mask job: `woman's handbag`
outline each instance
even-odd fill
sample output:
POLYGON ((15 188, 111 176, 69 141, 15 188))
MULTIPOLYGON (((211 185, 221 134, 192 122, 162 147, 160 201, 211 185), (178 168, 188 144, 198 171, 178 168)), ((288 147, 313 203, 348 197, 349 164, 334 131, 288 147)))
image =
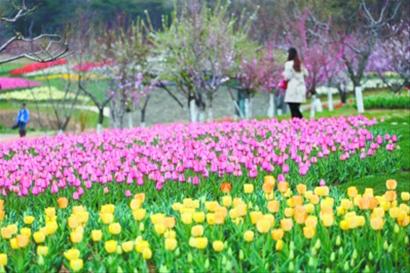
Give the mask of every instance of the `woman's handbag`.
POLYGON ((279 82, 278 86, 279 88, 285 90, 287 89, 288 81, 283 79, 279 82))

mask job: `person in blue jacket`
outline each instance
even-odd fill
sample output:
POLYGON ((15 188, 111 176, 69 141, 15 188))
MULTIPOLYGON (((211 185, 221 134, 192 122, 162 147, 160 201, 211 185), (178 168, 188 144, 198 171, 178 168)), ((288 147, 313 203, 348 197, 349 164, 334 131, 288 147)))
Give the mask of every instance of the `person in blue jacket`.
POLYGON ((30 115, 29 111, 26 107, 26 103, 22 103, 21 108, 18 113, 16 120, 16 124, 13 127, 13 129, 15 129, 19 128, 19 133, 20 137, 24 137, 26 134, 26 126, 30 119, 30 115))

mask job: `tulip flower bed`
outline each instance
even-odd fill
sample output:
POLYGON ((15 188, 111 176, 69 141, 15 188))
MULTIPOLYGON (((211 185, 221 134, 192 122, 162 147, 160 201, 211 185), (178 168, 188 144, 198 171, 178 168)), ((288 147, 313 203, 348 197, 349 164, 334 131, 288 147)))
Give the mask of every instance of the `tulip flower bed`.
POLYGON ((38 82, 36 82, 21 78, 20 78, 0 77, 0 93, 1 93, 6 90, 20 89, 25 88, 36 87, 42 85, 38 82))
POLYGON ((219 197, 177 198, 171 195, 161 202, 155 202, 147 195, 142 192, 136 194, 124 203, 124 199, 112 204, 108 203, 98 206, 85 206, 64 197, 54 197, 54 206, 42 207, 38 202, 17 212, 9 209, 7 202, 0 201, 0 231, 2 239, 0 243, 0 271, 17 272, 72 272, 284 272, 304 271, 311 272, 405 272, 410 266, 409 250, 410 192, 396 193, 397 182, 393 180, 386 181, 387 191, 381 195, 375 195, 371 187, 360 193, 355 187, 348 188, 347 193, 340 193, 326 186, 308 187, 303 183, 293 187, 287 182, 279 182, 272 176, 267 176, 260 180, 249 180, 244 185, 225 183, 221 184, 219 197))
MULTIPOLYGON (((51 87, 37 87, 30 89, 25 89, 3 93, 0 92, 0 100, 23 101, 37 101, 37 102, 66 100, 72 99, 76 99, 76 95, 72 93, 68 93, 60 90, 53 86, 51 87)), ((84 96, 77 96, 77 100, 82 101, 86 101, 89 99, 84 96)))
POLYGON ((67 59, 59 59, 57 60, 43 63, 37 62, 39 63, 31 63, 23 66, 19 68, 14 69, 8 72, 10 73, 10 74, 15 76, 17 75, 21 75, 33 72, 38 71, 49 68, 54 66, 63 65, 67 63, 67 59))
POLYGON ((376 122, 362 117, 341 117, 312 121, 300 120, 279 122, 275 120, 213 123, 188 125, 180 124, 155 126, 150 128, 139 128, 131 130, 112 130, 100 135, 96 134, 86 134, 75 136, 48 137, 24 140, 0 145, 0 189, 3 194, 13 192, 20 196, 35 195, 48 191, 54 194, 67 190, 72 192, 73 198, 77 199, 94 185, 111 183, 124 184, 132 188, 138 185, 149 184, 160 190, 168 183, 187 183, 197 185, 200 181, 211 190, 215 187, 213 181, 224 179, 244 181, 248 178, 262 177, 266 174, 273 174, 281 181, 288 180, 310 184, 322 179, 329 183, 340 183, 378 171, 381 164, 388 172, 397 169, 398 161, 395 153, 397 137, 388 134, 382 135, 372 133, 369 129, 376 122))

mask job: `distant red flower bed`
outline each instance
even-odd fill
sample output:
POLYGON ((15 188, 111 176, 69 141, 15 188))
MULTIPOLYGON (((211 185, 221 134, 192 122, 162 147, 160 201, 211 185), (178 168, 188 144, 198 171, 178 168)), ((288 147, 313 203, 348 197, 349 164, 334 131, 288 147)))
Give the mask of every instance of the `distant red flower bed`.
POLYGON ((10 71, 9 73, 12 75, 20 75, 45 69, 51 67, 59 65, 62 65, 67 63, 67 60, 65 59, 59 59, 54 61, 42 63, 36 63, 28 64, 24 66, 10 71))
POLYGON ((100 62, 85 62, 85 63, 74 66, 74 70, 80 71, 83 72, 87 72, 97 68, 99 68, 112 64, 112 62, 110 61, 102 61, 100 62))

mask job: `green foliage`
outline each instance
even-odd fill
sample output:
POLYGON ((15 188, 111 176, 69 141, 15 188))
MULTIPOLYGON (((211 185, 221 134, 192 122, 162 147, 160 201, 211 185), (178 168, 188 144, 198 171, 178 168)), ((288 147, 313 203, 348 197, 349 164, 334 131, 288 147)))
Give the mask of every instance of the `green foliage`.
POLYGON ((410 96, 406 95, 388 95, 386 96, 376 96, 368 97, 364 99, 364 105, 365 109, 410 109, 410 96))

